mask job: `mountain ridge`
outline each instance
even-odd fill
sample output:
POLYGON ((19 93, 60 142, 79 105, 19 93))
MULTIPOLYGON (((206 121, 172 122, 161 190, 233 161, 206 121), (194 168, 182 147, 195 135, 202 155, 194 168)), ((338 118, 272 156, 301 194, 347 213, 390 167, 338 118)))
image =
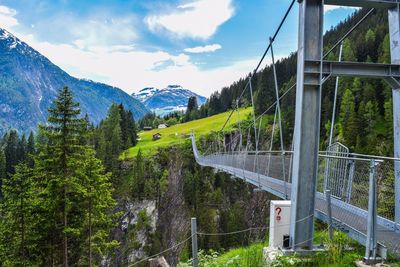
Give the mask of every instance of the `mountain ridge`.
POLYGON ((44 56, 8 31, 0 28, 0 52, 2 56, 0 59, 0 89, 2 93, 0 96, 0 134, 12 128, 22 132, 34 131, 38 124, 46 121, 47 111, 59 90, 66 86, 70 88, 74 95, 75 101, 79 102, 83 114, 88 114, 91 121, 97 124, 106 116, 108 108, 113 102, 117 103, 121 103, 134 114, 135 120, 140 118, 149 111, 140 101, 136 100, 119 88, 102 83, 84 79, 79 79, 72 76, 67 73, 44 56))
POLYGON ((197 98, 198 105, 202 105, 206 102, 206 98, 195 93, 194 92, 179 85, 169 85, 165 88, 147 87, 142 89, 138 92, 132 94, 132 96, 143 103, 146 107, 154 112, 158 115, 164 115, 171 112, 179 110, 185 110, 188 102, 189 97, 194 96, 197 98))

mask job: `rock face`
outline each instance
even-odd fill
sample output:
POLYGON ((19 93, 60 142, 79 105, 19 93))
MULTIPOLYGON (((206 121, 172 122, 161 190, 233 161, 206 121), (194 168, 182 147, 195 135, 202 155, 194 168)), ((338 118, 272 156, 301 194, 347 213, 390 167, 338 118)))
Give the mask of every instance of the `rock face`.
POLYGON ((151 244, 151 237, 155 232, 158 219, 158 211, 155 200, 146 200, 133 202, 127 199, 119 208, 119 211, 123 214, 119 221, 119 226, 114 230, 112 235, 114 239, 119 241, 121 244, 120 248, 114 251, 115 255, 114 257, 110 255, 106 255, 102 262, 102 267, 124 266, 124 264, 131 264, 147 257, 148 253, 147 249, 151 244))
POLYGON ((170 154, 170 160, 168 166, 169 177, 168 178, 168 187, 167 191, 161 199, 159 210, 160 215, 157 224, 157 229, 162 235, 161 239, 163 248, 173 248, 164 255, 167 261, 172 266, 176 266, 178 263, 179 256, 184 247, 175 245, 187 238, 187 235, 190 230, 190 215, 186 205, 183 193, 184 191, 183 162, 182 155, 178 153, 172 148, 170 154))
POLYGON ((149 235, 153 234, 156 228, 156 224, 158 217, 158 212, 156 208, 156 201, 144 200, 144 201, 133 203, 129 203, 127 208, 128 212, 125 215, 122 220, 122 230, 126 232, 130 226, 136 226, 136 231, 135 235, 137 244, 140 244, 140 247, 136 248, 136 250, 131 251, 127 258, 128 263, 132 263, 138 260, 146 257, 146 253, 145 248, 149 242, 149 235), (142 224, 143 216, 144 216, 149 220, 142 224))
POLYGON ((166 88, 160 89, 153 87, 147 87, 132 95, 135 98, 139 100, 149 109, 153 111, 158 115, 164 115, 177 110, 186 110, 187 105, 189 97, 196 96, 197 98, 198 105, 205 104, 206 98, 195 93, 178 85, 168 85, 166 88))
POLYGON ((71 89, 77 102, 81 105, 82 114, 88 114, 92 122, 97 123, 106 116, 107 111, 112 102, 121 103, 128 109, 132 111, 136 119, 142 117, 148 110, 142 103, 120 89, 104 84, 88 80, 78 79, 69 75, 27 44, 17 38, 7 31, 0 28, 0 134, 8 129, 13 128, 25 132, 36 129, 37 125, 46 121, 47 115, 47 110, 56 96, 57 91, 67 86, 71 89))

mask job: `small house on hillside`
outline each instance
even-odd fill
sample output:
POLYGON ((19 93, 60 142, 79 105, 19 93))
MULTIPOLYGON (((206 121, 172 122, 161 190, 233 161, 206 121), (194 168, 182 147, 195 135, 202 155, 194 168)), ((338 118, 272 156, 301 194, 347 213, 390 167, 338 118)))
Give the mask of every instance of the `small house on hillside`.
POLYGON ((158 129, 163 129, 168 127, 168 125, 164 123, 158 125, 158 129))
POLYGON ((157 133, 153 134, 152 138, 153 136, 153 141, 158 140, 161 138, 161 134, 160 133, 157 133))
POLYGON ((144 132, 145 131, 149 131, 152 130, 152 127, 148 126, 147 126, 143 127, 144 132))

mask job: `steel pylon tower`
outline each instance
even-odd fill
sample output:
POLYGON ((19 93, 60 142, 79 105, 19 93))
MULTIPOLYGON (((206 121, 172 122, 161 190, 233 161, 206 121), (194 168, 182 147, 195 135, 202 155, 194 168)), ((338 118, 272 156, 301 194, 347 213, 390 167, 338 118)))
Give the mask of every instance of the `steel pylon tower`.
MULTIPOLYGON (((292 248, 296 250, 312 250, 313 243, 315 200, 318 162, 322 81, 332 76, 366 77, 373 78, 381 78, 388 82, 393 90, 394 148, 394 157, 400 158, 400 7, 400 0, 299 0, 299 24, 298 47, 296 105, 294 144, 294 151, 291 200, 292 200, 290 238, 292 248), (346 6, 350 6, 374 8, 383 8, 388 10, 391 51, 391 64, 362 63, 358 62, 344 62, 324 61, 323 56, 323 26, 324 4, 346 6)), ((395 166, 395 221, 400 228, 400 162, 396 161, 395 166)))

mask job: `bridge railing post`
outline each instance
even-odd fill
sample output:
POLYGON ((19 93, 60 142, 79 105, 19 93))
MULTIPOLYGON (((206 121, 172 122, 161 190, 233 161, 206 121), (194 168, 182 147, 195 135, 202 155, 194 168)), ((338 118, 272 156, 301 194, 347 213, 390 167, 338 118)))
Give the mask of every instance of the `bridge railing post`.
POLYGON ((364 261, 367 264, 375 264, 377 255, 377 182, 375 176, 375 170, 376 164, 375 160, 371 160, 370 163, 369 191, 368 212, 367 236, 366 245, 366 249, 364 261))
POLYGON ((192 246, 192 253, 193 263, 193 267, 198 267, 198 252, 197 233, 197 222, 195 217, 193 218, 191 218, 191 228, 192 246))
POLYGON ((332 214, 331 197, 331 191, 329 190, 325 190, 325 194, 327 207, 325 208, 327 208, 328 226, 329 239, 332 241, 333 239, 333 231, 332 218, 332 214))

